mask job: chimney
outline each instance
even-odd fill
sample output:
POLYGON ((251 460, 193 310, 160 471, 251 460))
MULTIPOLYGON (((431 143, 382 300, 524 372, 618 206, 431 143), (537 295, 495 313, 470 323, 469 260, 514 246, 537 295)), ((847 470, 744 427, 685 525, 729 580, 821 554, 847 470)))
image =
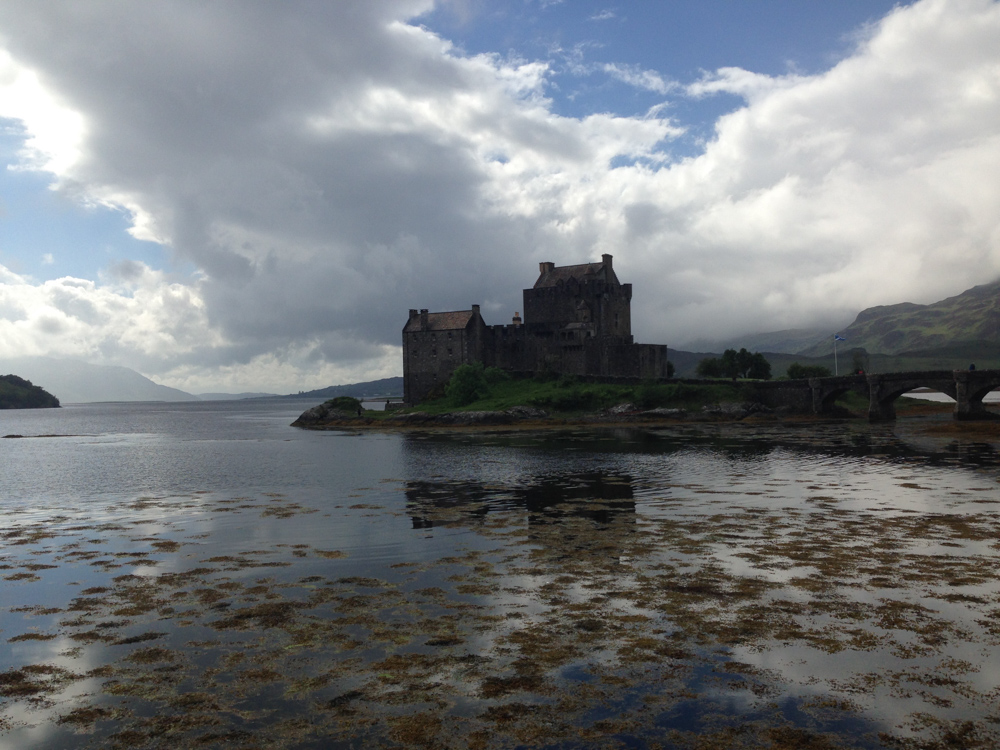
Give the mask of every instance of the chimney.
POLYGON ((418 314, 419 314, 417 309, 410 309, 409 312, 409 319, 412 319, 418 316, 418 314))
POLYGON ((602 260, 604 264, 608 270, 612 270, 612 260, 613 256, 610 254, 602 254, 602 260))
POLYGON ((419 313, 420 319, 420 326, 422 330, 426 330, 428 326, 428 309, 421 309, 419 313))
POLYGON ((516 327, 520 326, 523 322, 521 317, 519 311, 515 311, 512 321, 513 325, 516 327))
POLYGON ((552 272, 554 270, 555 264, 552 262, 541 262, 539 265, 541 274, 552 272))
POLYGON ((478 304, 472 304, 471 306, 472 312, 476 314, 480 314, 480 305, 478 304))

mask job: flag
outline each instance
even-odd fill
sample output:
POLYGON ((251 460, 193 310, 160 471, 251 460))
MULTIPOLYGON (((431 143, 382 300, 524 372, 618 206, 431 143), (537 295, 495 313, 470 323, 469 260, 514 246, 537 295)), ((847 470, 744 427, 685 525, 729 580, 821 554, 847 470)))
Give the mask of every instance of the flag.
POLYGON ((846 338, 840 336, 835 334, 834 336, 834 340, 837 341, 846 341, 846 338))

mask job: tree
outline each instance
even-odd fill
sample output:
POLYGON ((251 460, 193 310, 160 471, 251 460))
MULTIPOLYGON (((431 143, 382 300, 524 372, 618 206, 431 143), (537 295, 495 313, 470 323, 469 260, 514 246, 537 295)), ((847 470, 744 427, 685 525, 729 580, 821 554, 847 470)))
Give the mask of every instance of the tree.
POLYGON ((697 374, 702 377, 726 377, 734 379, 740 378, 761 379, 767 380, 771 378, 771 365, 761 353, 750 353, 746 348, 741 348, 738 352, 733 349, 727 349, 720 358, 707 358, 700 361, 697 367, 697 374))
MULTIPOLYGON (((725 350, 721 359, 723 374, 727 377, 734 379, 734 380, 741 376, 742 370, 744 369, 743 364, 740 360, 740 355, 734 348, 725 350)), ((745 353, 745 349, 740 350, 745 353)))
POLYGON ((770 363, 761 353, 755 352, 749 359, 749 365, 743 376, 750 379, 766 380, 770 380, 772 376, 770 363))
POLYGON ((802 379, 816 377, 830 377, 832 373, 829 368, 817 365, 802 365, 796 362, 788 366, 787 370, 787 374, 790 379, 802 379))
POLYGON ((709 378, 723 377, 722 361, 718 358, 711 357, 700 360, 695 371, 700 377, 709 378))

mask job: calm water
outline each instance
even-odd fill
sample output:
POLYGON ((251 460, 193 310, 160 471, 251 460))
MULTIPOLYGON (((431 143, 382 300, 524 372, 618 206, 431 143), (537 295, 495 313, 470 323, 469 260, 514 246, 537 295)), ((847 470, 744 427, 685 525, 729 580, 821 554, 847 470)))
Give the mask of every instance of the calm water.
POLYGON ((946 418, 913 418, 886 427, 847 423, 686 425, 649 429, 363 434, 301 431, 287 426, 311 401, 83 405, 54 410, 0 412, 0 443, 0 748, 175 747, 988 747, 1000 742, 1000 432, 979 428, 961 432, 946 418))

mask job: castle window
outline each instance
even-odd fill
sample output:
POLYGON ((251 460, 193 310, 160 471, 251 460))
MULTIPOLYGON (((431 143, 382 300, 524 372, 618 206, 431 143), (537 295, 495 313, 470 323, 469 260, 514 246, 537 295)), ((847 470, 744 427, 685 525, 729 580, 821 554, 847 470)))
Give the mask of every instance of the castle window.
POLYGON ((436 349, 432 349, 431 351, 431 355, 432 357, 436 357, 436 349))
POLYGON ((453 352, 451 347, 449 347, 448 350, 448 355, 451 356, 453 355, 453 352))

